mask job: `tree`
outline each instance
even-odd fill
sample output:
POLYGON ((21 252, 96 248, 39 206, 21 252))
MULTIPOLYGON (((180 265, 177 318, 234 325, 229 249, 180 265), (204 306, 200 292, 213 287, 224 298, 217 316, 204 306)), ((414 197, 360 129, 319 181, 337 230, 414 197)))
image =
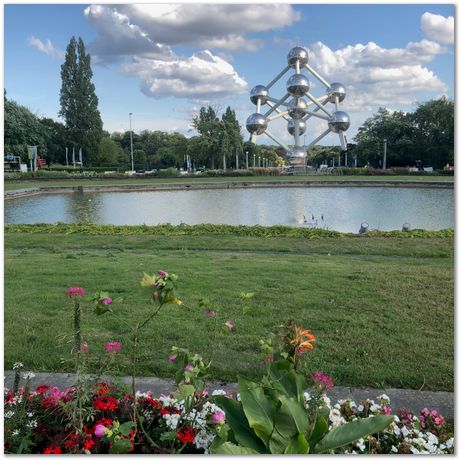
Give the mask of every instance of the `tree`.
POLYGON ((454 103, 444 97, 437 100, 432 100, 419 105, 416 111, 412 114, 411 119, 414 124, 416 142, 420 160, 423 164, 432 166, 439 169, 448 163, 453 164, 454 160, 454 103))
POLYGON ((71 146, 77 149, 83 148, 83 156, 88 164, 93 165, 99 164, 100 142, 102 135, 102 122, 98 107, 98 99, 95 93, 95 87, 91 80, 93 75, 90 56, 86 52, 83 40, 79 37, 78 42, 72 37, 66 51, 65 61, 61 67, 61 76, 62 84, 60 94, 60 103, 61 107, 59 114, 64 120, 71 146))
POLYGON ((44 127, 40 122, 39 118, 28 109, 20 105, 13 101, 8 100, 5 95, 4 104, 4 139, 5 153, 9 153, 20 156, 23 160, 27 159, 27 145, 36 145, 39 147, 38 151, 40 155, 46 153, 46 131, 44 127))
POLYGON ((109 137, 104 136, 100 142, 100 155, 99 159, 101 165, 106 166, 118 166, 119 162, 123 152, 121 148, 118 143, 109 137))
MULTIPOLYGON (((226 155, 232 164, 236 154, 241 155, 243 152, 243 138, 241 134, 241 128, 236 116, 235 111, 230 108, 232 107, 227 107, 226 112, 222 115, 221 132, 221 143, 220 148, 221 154, 226 154, 226 155)), ((228 160, 226 164, 230 164, 228 160)))
POLYGON ((210 106, 201 108, 198 116, 193 118, 192 123, 193 127, 197 130, 199 134, 205 138, 207 142, 203 142, 203 148, 206 148, 206 165, 212 169, 215 169, 215 160, 216 156, 219 151, 219 146, 222 134, 220 122, 215 110, 210 106))

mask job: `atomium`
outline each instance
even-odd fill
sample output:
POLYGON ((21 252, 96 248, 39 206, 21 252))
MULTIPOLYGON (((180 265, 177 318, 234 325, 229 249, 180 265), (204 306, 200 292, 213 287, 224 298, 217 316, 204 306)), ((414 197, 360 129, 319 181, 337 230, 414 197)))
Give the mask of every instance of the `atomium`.
POLYGON ((342 148, 346 150, 347 142, 345 132, 350 128, 350 118, 346 112, 340 110, 339 104, 344 101, 346 94, 345 86, 337 82, 329 83, 316 71, 309 64, 309 57, 308 52, 305 48, 298 46, 290 50, 287 57, 287 65, 268 85, 257 85, 250 91, 250 100, 256 107, 256 112, 249 116, 246 122, 246 127, 250 134, 250 141, 254 142, 257 135, 265 134, 287 151, 286 157, 290 166, 301 167, 305 166, 308 150, 331 132, 338 134, 342 148), (327 125, 327 129, 313 140, 306 145, 301 145, 300 139, 307 131, 307 120, 313 117, 317 118, 327 125), (295 138, 292 146, 287 145, 276 137, 268 128, 270 123, 281 118, 287 123, 287 132, 295 138), (270 95, 271 88, 277 82, 293 68, 294 72, 288 79, 286 83, 286 94, 278 99, 270 95), (311 85, 308 76, 302 72, 303 68, 326 88, 322 96, 316 97, 311 93, 311 85), (265 105, 269 105, 267 110, 263 115, 260 108, 265 105), (333 104, 333 110, 331 111, 329 104, 333 104))

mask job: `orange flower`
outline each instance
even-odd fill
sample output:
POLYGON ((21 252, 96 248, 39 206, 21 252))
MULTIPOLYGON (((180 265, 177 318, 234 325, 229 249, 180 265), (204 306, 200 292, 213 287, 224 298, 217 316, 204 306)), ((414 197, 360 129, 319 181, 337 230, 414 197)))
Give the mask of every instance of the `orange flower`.
POLYGON ((314 336, 310 330, 303 330, 301 326, 293 325, 294 338, 290 342, 291 345, 292 343, 301 354, 309 350, 313 349, 312 341, 313 342, 317 341, 314 336))

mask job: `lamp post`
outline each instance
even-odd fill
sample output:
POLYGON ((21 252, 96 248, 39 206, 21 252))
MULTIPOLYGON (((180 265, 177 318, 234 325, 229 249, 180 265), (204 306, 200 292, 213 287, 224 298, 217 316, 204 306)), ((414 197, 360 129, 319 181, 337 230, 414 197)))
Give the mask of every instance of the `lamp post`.
POLYGON ((131 159, 131 169, 134 174, 134 170, 133 151, 133 136, 131 120, 133 113, 129 113, 130 125, 130 141, 131 159))
POLYGON ((246 156, 246 171, 249 167, 248 158, 248 151, 245 152, 246 156))
POLYGON ((384 170, 386 169, 386 165, 387 147, 387 138, 383 139, 384 146, 383 149, 383 164, 382 169, 384 170))

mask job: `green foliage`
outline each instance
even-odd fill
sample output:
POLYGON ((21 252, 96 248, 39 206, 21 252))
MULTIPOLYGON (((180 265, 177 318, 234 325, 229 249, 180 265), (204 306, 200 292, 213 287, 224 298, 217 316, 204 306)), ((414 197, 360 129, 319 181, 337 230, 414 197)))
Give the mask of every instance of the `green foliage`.
POLYGON ((368 163, 375 167, 380 167, 383 155, 383 140, 387 138, 387 166, 400 166, 415 165, 416 160, 420 160, 424 166, 432 166, 436 169, 444 167, 448 163, 452 164, 454 160, 454 102, 443 97, 436 100, 432 100, 419 105, 414 113, 393 112, 381 107, 373 117, 366 120, 359 129, 355 139, 357 144, 352 153, 357 155, 359 163, 363 165, 368 163))
POLYGON ((22 160, 27 160, 27 145, 39 145, 38 151, 40 155, 46 146, 47 132, 45 128, 40 122, 39 118, 28 109, 20 105, 13 101, 5 99, 4 110, 4 138, 5 154, 12 154, 21 156, 22 160))
POLYGON ((309 239, 328 238, 371 238, 375 236, 390 238, 452 238, 454 234, 454 229, 431 230, 415 229, 408 231, 383 231, 373 230, 363 235, 347 234, 336 231, 313 228, 300 228, 285 226, 273 226, 269 227, 259 226, 235 226, 220 224, 207 224, 191 225, 181 224, 177 226, 169 224, 163 224, 155 226, 140 225, 136 226, 98 225, 97 224, 58 223, 54 224, 7 224, 4 228, 5 233, 39 233, 62 234, 113 235, 137 235, 141 234, 150 235, 228 235, 262 237, 297 237, 309 239))
POLYGON ((105 165, 110 166, 114 166, 118 165, 119 160, 122 153, 122 149, 114 140, 109 137, 102 137, 100 143, 100 150, 99 163, 105 165))
POLYGON ((91 80, 93 76, 90 55, 86 53, 85 46, 81 38, 77 40, 73 36, 66 50, 65 62, 61 65, 61 76, 62 84, 60 92, 60 107, 59 115, 63 117, 68 134, 69 139, 76 150, 82 148, 83 152, 83 162, 90 164, 100 164, 100 142, 102 135, 102 122, 98 107, 98 99, 95 93, 95 87, 91 80))
MULTIPOLYGON (((241 401, 230 401, 220 397, 215 400, 226 412, 226 424, 230 427, 226 431, 226 438, 232 441, 222 442, 218 437, 211 447, 212 454, 238 453, 305 454, 331 451, 364 437, 384 430, 393 422, 394 416, 380 415, 335 427, 330 430, 327 421, 329 414, 329 408, 320 402, 319 396, 323 390, 320 385, 316 390, 316 395, 309 404, 308 410, 304 405, 303 392, 307 386, 304 374, 296 370, 295 364, 284 359, 281 353, 272 365, 268 364, 268 372, 263 378, 260 384, 248 381, 240 377, 238 381, 238 388, 241 401), (276 371, 272 372, 272 366, 276 371)), ((300 326, 292 325, 292 329, 296 335, 302 330, 300 326)), ((290 339, 293 334, 287 333, 286 338, 290 339)), ((286 353, 291 352, 286 348, 286 353)))

